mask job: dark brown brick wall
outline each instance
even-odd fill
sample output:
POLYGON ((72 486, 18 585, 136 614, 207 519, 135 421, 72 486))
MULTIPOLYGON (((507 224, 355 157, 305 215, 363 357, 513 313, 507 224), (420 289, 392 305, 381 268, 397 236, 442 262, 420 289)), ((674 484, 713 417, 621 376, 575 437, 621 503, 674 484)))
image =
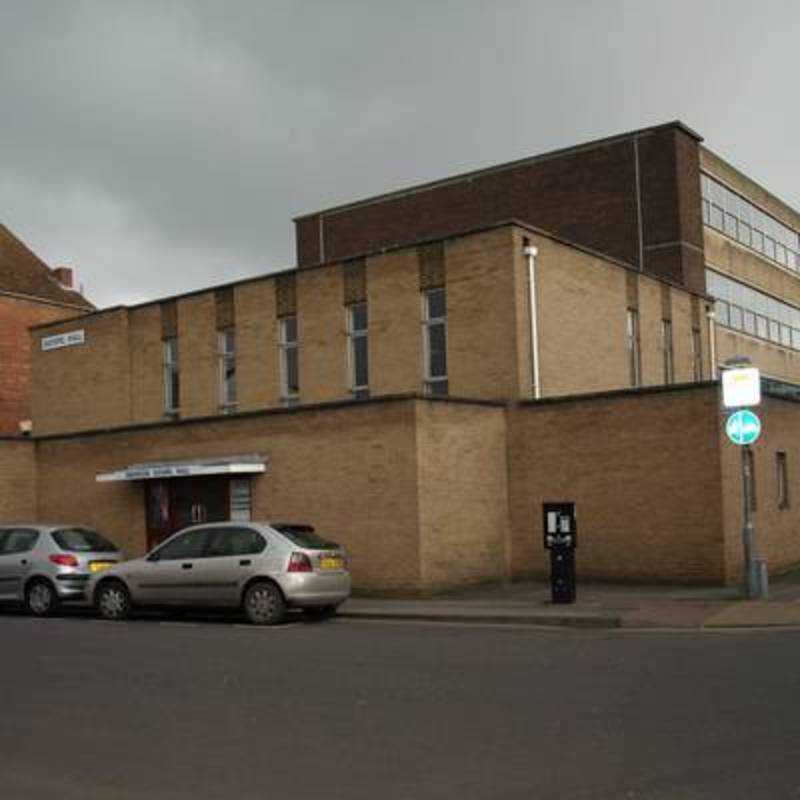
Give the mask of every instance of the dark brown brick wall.
POLYGON ((680 126, 665 126, 512 165, 508 165, 348 207, 334 209, 297 220, 296 225, 298 267, 349 258, 390 247, 437 238, 507 220, 517 219, 641 269, 638 206, 641 198, 643 242, 645 253, 644 271, 702 292, 702 226, 700 213, 698 140, 680 126), (642 195, 637 194, 637 145, 639 149, 639 183, 642 195))

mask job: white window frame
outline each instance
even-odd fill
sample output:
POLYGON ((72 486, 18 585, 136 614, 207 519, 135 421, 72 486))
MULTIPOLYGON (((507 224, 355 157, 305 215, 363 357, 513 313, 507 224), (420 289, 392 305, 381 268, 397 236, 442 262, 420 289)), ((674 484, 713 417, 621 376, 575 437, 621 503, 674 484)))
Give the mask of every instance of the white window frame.
POLYGON ((628 356, 629 368, 629 375, 631 386, 635 388, 641 387, 642 377, 639 325, 639 314, 638 309, 628 308, 626 318, 626 344, 628 356))
POLYGON ((675 379, 674 362, 673 337, 672 323, 671 319, 662 319, 661 332, 662 345, 663 373, 664 383, 667 385, 674 383, 675 379))
POLYGON ((234 326, 218 330, 218 360, 219 394, 220 407, 224 409, 236 408, 237 403, 236 370, 236 332, 234 326), (232 377, 228 378, 228 366, 233 363, 233 370, 232 377), (228 346, 232 339, 232 347, 228 346))
POLYGON ((368 307, 366 301, 362 301, 346 306, 346 325, 348 344, 347 348, 348 360, 348 384, 351 393, 357 396, 366 396, 369 392, 369 366, 368 343, 368 329, 369 325, 368 314, 368 307), (362 338, 367 344, 367 362, 366 367, 367 381, 364 385, 357 384, 357 359, 356 342, 362 338), (366 316, 366 327, 359 329, 355 327, 355 311, 362 308, 366 316))
POLYGON ((701 332, 699 328, 692 328, 692 350, 693 372, 693 377, 694 381, 698 382, 703 380, 702 338, 701 337, 701 332))
POLYGON ((449 387, 447 356, 447 336, 446 289, 442 287, 436 287, 422 291, 422 325, 424 376, 424 386, 426 392, 435 395, 447 395, 449 387), (431 375, 431 358, 430 335, 431 329, 441 325, 444 329, 445 357, 445 375, 436 376, 431 375), (445 312, 443 316, 434 317, 430 316, 430 297, 437 293, 442 293, 444 300, 445 312), (436 390, 443 386, 443 391, 436 390))
POLYGON ((299 397, 299 340, 298 321, 296 315, 288 315, 278 319, 278 343, 279 357, 280 391, 281 401, 285 404, 295 404, 299 397), (288 383, 288 351, 294 351, 297 362, 297 371, 298 387, 296 391, 290 391, 288 383), (293 341, 288 339, 286 333, 288 320, 294 320, 295 328, 295 337, 293 341))
POLYGON ((166 414, 175 414, 179 412, 180 406, 180 375, 179 362, 178 339, 175 335, 162 339, 164 394, 164 409, 166 414), (177 403, 173 393, 173 375, 177 380, 177 403))

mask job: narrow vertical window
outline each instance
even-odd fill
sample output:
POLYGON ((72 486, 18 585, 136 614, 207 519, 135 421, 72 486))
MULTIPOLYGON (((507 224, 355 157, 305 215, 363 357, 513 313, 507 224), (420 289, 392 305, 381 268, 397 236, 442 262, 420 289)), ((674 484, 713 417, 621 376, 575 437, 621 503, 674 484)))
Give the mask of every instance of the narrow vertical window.
POLYGON ((639 318, 638 311, 634 309, 628 309, 626 334, 629 365, 629 369, 630 383, 632 387, 637 387, 641 385, 641 364, 639 330, 639 318))
POLYGON ((663 319, 661 329, 663 366, 663 378, 665 384, 670 384, 674 382, 674 362, 673 349, 672 326, 671 320, 663 319))
POLYGON ((424 379, 425 391, 432 395, 447 395, 448 389, 446 346, 447 339, 446 294, 444 288, 428 289, 423 292, 423 336, 424 358, 424 379))
POLYGON ((295 315, 279 318, 279 358, 281 393, 281 399, 284 404, 289 405, 296 403, 299 395, 299 368, 297 326, 297 319, 295 315))
POLYGON ((177 414, 180 407, 180 387, 178 353, 178 342, 177 337, 168 337, 163 340, 164 393, 164 404, 165 414, 177 414))
POLYGON ((350 391, 357 398, 365 398, 369 396, 368 341, 368 317, 367 304, 363 302, 351 304, 347 308, 348 364, 350 391))
POLYGON ((237 401, 236 386, 236 364, 235 341, 235 331, 232 327, 218 331, 218 353, 220 396, 220 406, 224 409, 229 409, 235 406, 237 401))
POLYGON ((789 486, 788 479, 787 453, 779 450, 776 454, 776 469, 778 509, 783 510, 790 508, 789 486))
POLYGON ((702 351, 702 343, 700 330, 697 328, 692 328, 692 349, 693 381, 703 381, 702 351))

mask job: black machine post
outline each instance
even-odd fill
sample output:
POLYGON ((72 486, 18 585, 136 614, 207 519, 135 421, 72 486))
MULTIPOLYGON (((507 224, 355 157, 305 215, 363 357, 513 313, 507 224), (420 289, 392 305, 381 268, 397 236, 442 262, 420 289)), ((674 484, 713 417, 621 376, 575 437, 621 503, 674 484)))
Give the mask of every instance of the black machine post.
POLYGON ((551 567, 551 597, 554 604, 574 603, 576 596, 575 567, 575 550, 577 546, 577 532, 575 504, 571 502, 543 503, 543 546, 550 551, 551 567))

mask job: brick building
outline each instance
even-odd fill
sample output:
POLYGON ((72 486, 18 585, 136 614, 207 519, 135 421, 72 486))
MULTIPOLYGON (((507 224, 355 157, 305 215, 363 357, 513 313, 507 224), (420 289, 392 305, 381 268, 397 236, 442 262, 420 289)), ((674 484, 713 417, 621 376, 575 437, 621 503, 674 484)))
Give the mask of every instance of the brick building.
POLYGON ((105 528, 133 555, 189 522, 231 518, 287 518, 311 522, 352 550, 355 584, 362 590, 422 591, 544 572, 540 505, 549 500, 575 500, 581 528, 580 574, 636 580, 731 581, 740 575, 738 455, 722 434, 717 376, 731 355, 748 354, 765 374, 764 435, 755 449, 759 536, 772 571, 800 562, 795 484, 799 446, 800 322, 800 215, 702 146, 699 135, 673 122, 297 218, 297 268, 133 306, 98 310, 79 319, 41 324, 32 330, 32 439, 0 447, 0 480, 25 484, 18 492, 0 492, 0 515, 82 519, 105 528))
POLYGON ((28 330, 30 326, 77 316, 94 308, 79 292, 72 289, 72 270, 65 268, 51 269, 5 227, 0 224, 0 367, 0 435, 12 435, 20 432, 20 423, 30 418, 30 342, 28 330))

